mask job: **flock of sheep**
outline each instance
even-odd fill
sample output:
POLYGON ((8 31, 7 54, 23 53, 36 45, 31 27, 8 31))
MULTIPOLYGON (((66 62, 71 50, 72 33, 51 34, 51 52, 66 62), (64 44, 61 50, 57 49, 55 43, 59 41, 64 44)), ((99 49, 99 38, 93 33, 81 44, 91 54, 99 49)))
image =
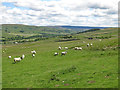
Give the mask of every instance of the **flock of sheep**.
MULTIPOLYGON (((15 58, 14 59, 15 64, 17 62, 19 62, 25 58, 25 57, 24 53, 21 57, 15 58)), ((35 57, 36 51, 34 50, 32 51, 31 52, 33 57, 35 57)), ((8 56, 9 59, 13 58, 11 57, 13 56, 8 56)))
MULTIPOLYGON (((67 51, 63 51, 65 52, 61 52, 61 56, 64 55, 68 54, 67 53, 67 51)), ((73 49, 78 50, 82 50, 82 47, 76 47, 73 49)), ((92 42, 90 45, 88 42, 87 47, 89 47, 93 45, 92 42)), ((57 52, 55 52, 54 55, 55 56, 59 55, 59 53, 57 52)), ((60 46, 57 48, 60 50, 63 48, 60 46)), ((68 47, 64 47, 64 49, 68 50, 68 47)))
MULTIPOLYGON (((15 58, 14 59, 15 64, 17 62, 19 62, 25 58, 25 57, 24 53, 21 57, 15 58)), ((34 49, 32 52, 31 50, 32 56, 33 57, 35 57, 36 51, 34 49)), ((68 54, 67 53, 67 51, 63 51, 62 53, 61 51, 61 56, 64 55, 68 54)), ((82 47, 75 47, 74 50, 82 50, 82 47)), ((90 45, 88 42, 87 47, 89 47, 93 45, 92 42, 90 45)), ((57 52, 55 52, 54 55, 55 56, 59 55, 59 53, 57 52)), ((58 49, 61 50, 62 50, 63 47, 59 46, 58 49)), ((68 47, 64 47, 65 50, 68 50, 68 47)), ((8 56, 9 59, 13 58, 11 57, 13 56, 8 56)))

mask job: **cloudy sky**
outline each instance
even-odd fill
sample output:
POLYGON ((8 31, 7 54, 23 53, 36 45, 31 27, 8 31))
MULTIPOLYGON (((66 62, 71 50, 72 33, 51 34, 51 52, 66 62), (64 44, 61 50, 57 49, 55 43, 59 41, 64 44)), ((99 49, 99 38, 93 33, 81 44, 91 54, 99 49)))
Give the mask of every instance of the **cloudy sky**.
POLYGON ((46 26, 65 25, 84 26, 117 26, 118 20, 118 1, 120 0, 0 0, 0 23, 3 24, 22 24, 29 25, 46 26))

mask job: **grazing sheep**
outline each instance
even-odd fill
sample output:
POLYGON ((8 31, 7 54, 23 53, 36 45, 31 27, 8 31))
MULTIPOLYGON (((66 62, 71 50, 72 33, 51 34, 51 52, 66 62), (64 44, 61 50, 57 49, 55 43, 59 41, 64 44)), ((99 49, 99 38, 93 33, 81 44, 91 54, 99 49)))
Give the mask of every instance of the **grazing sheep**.
POLYGON ((32 54, 33 57, 35 57, 35 54, 32 54))
POLYGON ((9 56, 7 57, 10 59, 13 57, 9 56))
POLYGON ((99 41, 102 41, 100 38, 99 41))
POLYGON ((78 50, 78 47, 73 48, 76 50, 78 50))
POLYGON ((34 50, 30 52, 33 54, 36 54, 36 51, 34 50))
POLYGON ((89 47, 90 46, 88 42, 87 47, 89 47))
POLYGON ((21 58, 24 59, 25 57, 24 53, 21 58))
POLYGON ((64 49, 68 50, 68 47, 64 47, 64 49))
POLYGON ((56 52, 55 51, 54 56, 56 56, 60 53, 56 52))
POLYGON ((66 50, 65 52, 61 52, 61 56, 64 55, 68 54, 67 53, 66 50))
POLYGON ((22 59, 22 57, 17 57, 19 58, 14 58, 14 59, 15 64, 18 60, 20 62, 22 59))
POLYGON ((80 47, 78 47, 77 50, 82 50, 82 48, 80 47))
POLYGON ((80 47, 76 47, 73 49, 78 50, 82 50, 82 48, 80 47))
POLYGON ((58 49, 61 50, 63 48, 59 46, 58 49))
POLYGON ((94 45, 92 44, 91 42, 90 46, 94 45))

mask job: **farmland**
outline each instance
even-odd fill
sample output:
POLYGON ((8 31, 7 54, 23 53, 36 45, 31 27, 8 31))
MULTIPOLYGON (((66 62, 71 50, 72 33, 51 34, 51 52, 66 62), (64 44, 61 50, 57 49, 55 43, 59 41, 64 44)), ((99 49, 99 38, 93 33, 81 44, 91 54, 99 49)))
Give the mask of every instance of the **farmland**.
MULTIPOLYGON (((117 28, 107 28, 105 29, 101 29, 96 31, 80 33, 76 34, 70 34, 70 32, 68 36, 61 36, 51 37, 47 39, 34 42, 21 43, 15 44, 4 44, 2 47, 2 87, 5 88, 118 88, 118 33, 117 28), (25 54, 25 59, 15 64, 13 60, 15 57, 19 57, 23 54, 25 54), (36 50, 37 53, 35 57, 33 58, 31 54, 31 50, 36 50), (68 50, 62 49, 63 50, 58 50, 58 46, 65 47, 66 45, 69 49, 68 50), (74 47, 81 47, 84 49, 80 51, 78 50, 74 50, 74 47), (63 51, 67 51, 67 53, 65 56, 61 56, 60 53, 63 51), (87 43, 91 43, 94 45, 91 47, 86 47, 87 43), (58 56, 54 56, 54 52, 59 52, 58 56), (10 59, 8 58, 9 55, 13 57, 10 59), (71 36, 71 38, 67 37, 71 36), (91 38, 93 39, 88 39, 91 38)), ((35 34, 38 32, 32 33, 34 32, 30 32, 30 34, 35 34)), ((5 36, 5 32, 2 33, 6 38, 7 36, 8 35, 5 36)), ((14 37, 14 35, 10 34, 10 37, 14 37)), ((19 33, 17 32, 12 31, 10 32, 15 33, 19 33)))

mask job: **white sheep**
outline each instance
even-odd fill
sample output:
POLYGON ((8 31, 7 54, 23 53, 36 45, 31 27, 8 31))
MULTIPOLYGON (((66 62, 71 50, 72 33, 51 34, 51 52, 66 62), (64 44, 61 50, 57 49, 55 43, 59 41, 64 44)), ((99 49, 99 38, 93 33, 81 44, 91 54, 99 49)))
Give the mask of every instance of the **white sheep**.
POLYGON ((35 54, 32 54, 33 57, 35 57, 35 54))
POLYGON ((91 42, 90 46, 94 45, 92 44, 91 42))
POLYGON ((68 48, 69 47, 65 47, 63 48, 67 50, 68 48))
POLYGON ((54 56, 56 56, 60 53, 56 52, 55 51, 54 56))
POLYGON ((80 47, 76 47, 73 49, 78 50, 82 50, 82 48, 80 47))
POLYGON ((18 44, 18 42, 15 42, 15 44, 18 44))
POLYGON ((58 49, 61 50, 63 48, 59 46, 58 49))
POLYGON ((78 47, 73 48, 76 50, 78 50, 78 47))
POLYGON ((68 54, 67 53, 66 50, 65 52, 61 52, 61 56, 64 55, 68 54))
POLYGON ((14 59, 15 64, 18 60, 19 62, 23 59, 20 57, 16 58, 14 58, 14 59))
POLYGON ((34 50, 30 52, 33 54, 36 54, 36 51, 34 50))
POLYGON ((78 47, 77 50, 82 50, 82 48, 80 47, 78 47))
POLYGON ((24 59, 25 57, 24 53, 21 58, 24 59))
POLYGON ((13 57, 9 56, 7 57, 10 59, 13 57))
POLYGON ((88 43, 87 46, 88 47, 91 45, 88 43))

